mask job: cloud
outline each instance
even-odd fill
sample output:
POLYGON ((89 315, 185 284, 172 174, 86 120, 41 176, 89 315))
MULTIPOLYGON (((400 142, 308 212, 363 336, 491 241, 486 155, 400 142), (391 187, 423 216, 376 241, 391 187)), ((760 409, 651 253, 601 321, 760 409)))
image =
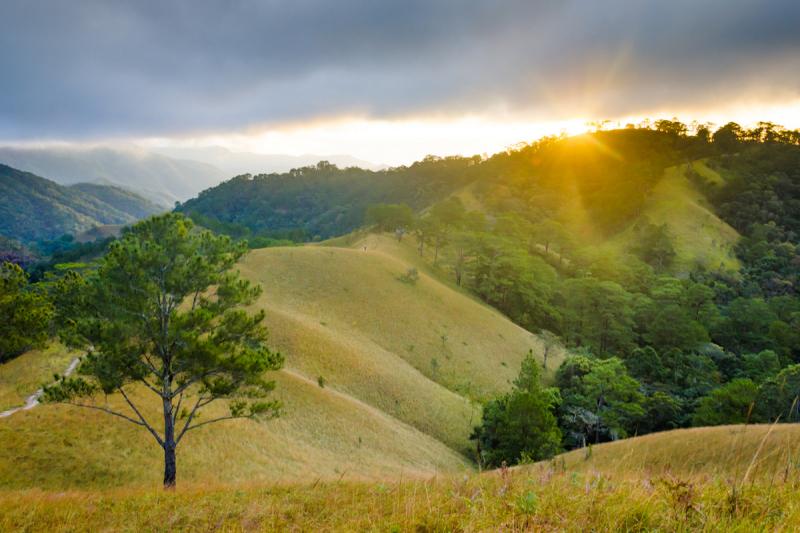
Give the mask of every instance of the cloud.
POLYGON ((188 132, 239 129, 254 125, 352 114, 380 118, 437 113, 478 113, 493 109, 545 119, 634 114, 652 109, 712 106, 738 98, 796 98, 800 91, 800 3, 793 0, 644 0, 640 1, 420 0, 288 0, 62 1, 3 0, 0 11, 0 138, 10 139, 172 135, 188 132))

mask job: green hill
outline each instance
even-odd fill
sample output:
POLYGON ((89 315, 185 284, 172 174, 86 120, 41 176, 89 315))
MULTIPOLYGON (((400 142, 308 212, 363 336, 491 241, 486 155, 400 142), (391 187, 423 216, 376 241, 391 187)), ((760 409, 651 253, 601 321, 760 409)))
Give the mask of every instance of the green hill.
MULTIPOLYGON (((620 254, 631 249, 636 238, 634 228, 639 221, 646 221, 659 225, 665 224, 676 253, 675 259, 671 267, 672 271, 684 275, 699 266, 711 271, 736 272, 741 267, 733 249, 740 236, 737 231, 718 217, 703 194, 687 177, 685 165, 667 168, 663 176, 650 191, 639 214, 625 229, 608 240, 601 248, 620 254)), ((709 180, 720 177, 701 162, 697 161, 692 164, 692 169, 700 169, 709 180)))
POLYGON ((92 183, 80 183, 68 186, 68 188, 98 199, 110 206, 137 219, 145 218, 155 213, 166 211, 163 207, 159 206, 140 196, 128 190, 112 185, 108 185, 92 183))
POLYGON ((133 194, 114 187, 94 185, 82 185, 75 188, 61 186, 47 179, 0 164, 0 234, 24 242, 53 239, 65 234, 77 234, 99 225, 112 224, 125 224, 160 211, 155 205, 133 194))
MULTIPOLYGON (((356 248, 316 247, 272 248, 252 251, 240 266, 243 275, 264 285, 264 294, 256 305, 266 310, 272 345, 286 354, 286 369, 278 373, 276 394, 286 405, 284 417, 264 424, 244 421, 212 425, 189 437, 178 456, 182 482, 193 483, 275 482, 428 476, 438 472, 462 472, 472 469, 466 455, 469 433, 481 415, 472 399, 507 388, 528 348, 539 350, 538 339, 491 309, 424 272, 415 286, 396 279, 415 263, 404 259, 405 248, 388 239, 374 237, 365 253, 360 242, 356 248)), ((102 413, 66 406, 44 405, 0 419, 0 439, 6 452, 0 458, 0 486, 7 488, 65 488, 157 485, 161 466, 159 450, 144 431, 102 413)), ((43 382, 65 358, 50 351, 29 353, 0 368, 0 396, 8 406, 21 398, 18 384, 43 382)), ((146 416, 156 417, 158 406, 149 403, 146 416)), ((562 356, 552 358, 554 368, 562 356)))
POLYGON ((205 191, 177 208, 211 229, 237 235, 291 233, 296 237, 306 240, 320 240, 345 234, 363 225, 366 208, 373 203, 406 203, 417 209, 422 209, 441 199, 470 181, 470 176, 475 162, 474 158, 449 157, 439 158, 431 156, 408 166, 379 171, 374 171, 353 167, 341 169, 324 161, 317 164, 283 173, 238 176, 205 191))

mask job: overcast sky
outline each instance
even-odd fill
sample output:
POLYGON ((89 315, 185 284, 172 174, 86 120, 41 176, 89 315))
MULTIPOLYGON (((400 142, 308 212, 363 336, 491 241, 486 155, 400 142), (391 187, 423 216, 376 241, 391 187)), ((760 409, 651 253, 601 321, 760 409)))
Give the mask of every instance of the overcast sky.
POLYGON ((566 121, 641 116, 652 113, 691 114, 700 118, 741 110, 771 107, 774 120, 784 113, 789 126, 800 117, 800 0, 553 0, 400 0, 249 0, 159 0, 1 0, 0 11, 0 141, 212 138, 236 138, 315 128, 324 123, 392 124, 424 121, 454 125, 472 116, 491 123, 559 124, 566 121))

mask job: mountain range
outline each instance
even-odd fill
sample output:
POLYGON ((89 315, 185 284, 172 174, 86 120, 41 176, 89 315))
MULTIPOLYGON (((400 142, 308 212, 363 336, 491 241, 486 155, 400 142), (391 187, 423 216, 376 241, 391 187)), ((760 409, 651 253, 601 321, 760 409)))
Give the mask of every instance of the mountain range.
POLYGON ((218 168, 201 162, 176 159, 131 146, 119 147, 104 146, 100 147, 0 147, 0 163, 48 178, 63 186, 78 183, 89 183, 108 184, 130 190, 154 203, 170 208, 177 201, 182 201, 223 180, 227 175, 218 168))
POLYGON ((164 210, 164 208, 125 189, 109 185, 78 183, 68 186, 64 186, 37 175, 0 164, 0 235, 24 243, 33 243, 37 241, 54 239, 65 234, 76 235, 98 226, 127 224, 164 210))

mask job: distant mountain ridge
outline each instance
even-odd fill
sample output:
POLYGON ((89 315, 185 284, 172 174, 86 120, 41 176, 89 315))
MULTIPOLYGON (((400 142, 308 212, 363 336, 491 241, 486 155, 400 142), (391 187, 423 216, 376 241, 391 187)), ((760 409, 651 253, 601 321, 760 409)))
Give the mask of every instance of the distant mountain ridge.
POLYGON ((69 187, 65 187, 45 178, 4 165, 0 163, 0 235, 23 243, 56 238, 64 234, 79 234, 97 226, 127 224, 163 210, 164 209, 137 195, 117 187, 92 184, 79 184, 69 187))
POLYGON ((380 170, 388 167, 387 166, 345 154, 331 154, 327 155, 313 154, 294 155, 278 154, 265 154, 249 152, 236 152, 220 146, 210 146, 206 147, 179 147, 155 149, 154 151, 166 156, 183 160, 190 160, 210 164, 224 171, 228 177, 244 174, 251 174, 255 175, 279 172, 286 172, 292 169, 315 165, 321 161, 326 161, 341 168, 356 167, 371 170, 380 170))
POLYGON ((50 179, 62 185, 71 185, 77 183, 107 183, 130 190, 152 202, 171 207, 175 201, 183 201, 220 182, 229 175, 212 165, 195 161, 181 160, 133 147, 0 147, 0 163, 50 179))

